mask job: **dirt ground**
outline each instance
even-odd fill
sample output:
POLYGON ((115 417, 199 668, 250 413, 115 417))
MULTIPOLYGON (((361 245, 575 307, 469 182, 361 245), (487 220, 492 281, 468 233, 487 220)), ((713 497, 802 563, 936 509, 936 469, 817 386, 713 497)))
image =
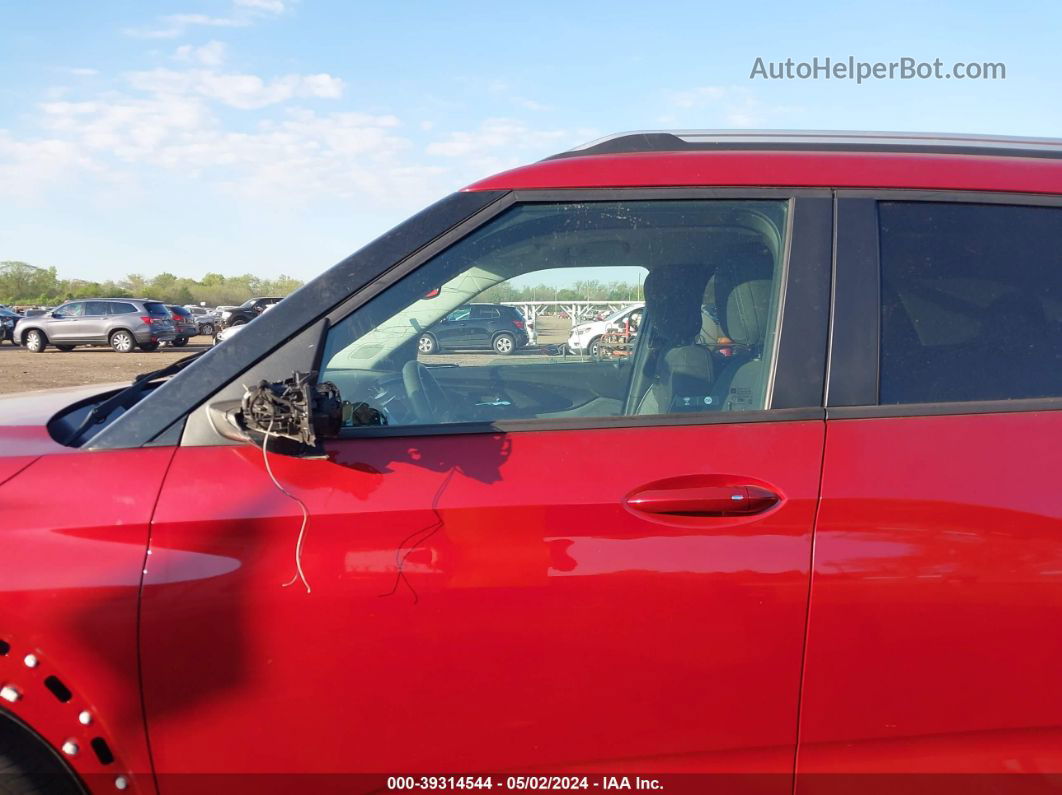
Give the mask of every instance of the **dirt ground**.
MULTIPOLYGON (((37 355, 7 342, 0 344, 0 394, 97 383, 130 382, 138 374, 161 368, 176 360, 209 347, 212 341, 209 336, 193 337, 186 346, 180 348, 164 347, 154 352, 116 353, 108 347, 81 347, 64 353, 51 346, 37 355)), ((511 364, 531 360, 553 359, 540 349, 525 349, 507 357, 488 352, 463 352, 419 357, 426 363, 452 363, 468 366, 494 364, 511 364)), ((540 318, 536 321, 539 346, 564 343, 572 326, 569 320, 557 318, 540 318)))
POLYGON ((191 339, 188 344, 180 348, 166 346, 150 353, 140 352, 120 354, 107 347, 80 347, 68 352, 62 352, 51 346, 41 353, 33 353, 7 342, 0 344, 0 394, 97 383, 130 382, 137 374, 161 368, 172 362, 210 346, 212 341, 210 337, 199 336, 191 339))

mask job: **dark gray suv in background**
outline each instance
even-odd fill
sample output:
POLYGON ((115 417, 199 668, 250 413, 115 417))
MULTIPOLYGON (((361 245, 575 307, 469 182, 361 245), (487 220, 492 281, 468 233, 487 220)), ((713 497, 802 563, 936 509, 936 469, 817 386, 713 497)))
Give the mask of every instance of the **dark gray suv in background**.
POLYGON ((173 319, 163 303, 144 299, 88 299, 67 302, 49 313, 20 319, 14 328, 14 341, 33 352, 42 352, 50 343, 63 352, 80 345, 111 346, 116 352, 129 353, 138 348, 144 351, 155 351, 162 342, 172 341, 176 337, 173 319))

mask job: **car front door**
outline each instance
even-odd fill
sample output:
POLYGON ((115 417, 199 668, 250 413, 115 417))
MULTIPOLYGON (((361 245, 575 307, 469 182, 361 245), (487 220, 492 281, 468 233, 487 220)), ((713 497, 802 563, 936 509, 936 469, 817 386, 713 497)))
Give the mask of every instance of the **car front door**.
POLYGON ((444 348, 455 348, 464 347, 468 341, 468 325, 469 307, 461 307, 451 312, 429 330, 436 338, 440 346, 444 348))
MULTIPOLYGON (((816 532, 797 792, 837 791, 838 773, 1019 774, 1062 771, 1062 634, 1062 493, 1057 486, 1062 458, 1062 205, 1054 199, 935 194, 931 196, 855 196, 839 202, 836 298, 822 499, 816 532)), ((904 791, 972 791, 973 778, 903 778, 904 791)), ((1002 791, 1041 791, 1030 777, 1016 790, 1015 783, 983 776, 975 782, 1002 791)), ((901 780, 880 777, 883 792, 901 780)), ((863 792, 875 778, 860 777, 863 792)))
POLYGON ((62 305, 49 314, 46 333, 50 342, 61 344, 73 344, 78 341, 82 332, 81 320, 85 309, 85 302, 78 301, 62 305))
MULTIPOLYGON (((145 708, 162 793, 200 790, 205 780, 183 773, 652 771, 769 773, 759 791, 791 791, 811 546, 824 437, 824 384, 832 202, 813 193, 796 199, 775 193, 690 199, 688 190, 677 200, 602 200, 578 191, 569 202, 514 204, 367 301, 337 312, 324 343, 320 368, 367 423, 386 415, 388 426, 350 424, 312 457, 279 454, 276 447, 224 442, 198 412, 190 417, 155 512, 143 594, 141 638, 145 708), (497 223, 508 230, 496 254, 539 240, 597 255, 575 264, 611 266, 619 246, 590 244, 620 236, 644 256, 627 264, 650 269, 639 366, 597 365, 625 380, 625 400, 567 415, 483 420, 499 407, 411 398, 432 377, 415 359, 417 331, 447 309, 419 299, 433 283, 456 304, 489 287, 488 266, 468 253, 484 250, 497 223), (731 302, 732 335, 747 343, 746 358, 713 365, 712 353, 694 344, 706 284, 731 302), (391 372, 396 355, 411 346, 413 359, 391 372), (708 400, 721 383, 732 396, 726 403, 708 400), (663 391, 649 412, 643 395, 663 391), (639 382, 634 371, 658 374, 639 382)), ((563 372, 565 362, 528 359, 527 388, 537 369, 563 372)), ((536 384, 541 392, 575 383, 558 376, 536 384)))

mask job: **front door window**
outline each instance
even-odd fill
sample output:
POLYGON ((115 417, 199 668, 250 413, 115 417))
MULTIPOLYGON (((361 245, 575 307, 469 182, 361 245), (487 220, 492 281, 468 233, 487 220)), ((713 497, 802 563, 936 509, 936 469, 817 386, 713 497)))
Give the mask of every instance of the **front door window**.
POLYGON ((788 202, 780 200, 672 200, 517 205, 430 261, 343 320, 328 333, 321 377, 336 384, 347 401, 368 404, 389 426, 578 417, 646 416, 765 409, 768 404, 784 252, 788 202))

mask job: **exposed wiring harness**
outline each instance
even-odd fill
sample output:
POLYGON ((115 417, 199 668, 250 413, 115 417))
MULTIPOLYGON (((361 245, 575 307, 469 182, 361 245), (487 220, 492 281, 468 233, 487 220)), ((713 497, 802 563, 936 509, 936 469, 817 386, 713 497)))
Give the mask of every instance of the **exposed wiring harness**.
POLYGON ((271 468, 267 453, 268 439, 272 436, 272 421, 269 427, 264 433, 262 444, 263 461, 267 472, 276 488, 283 494, 298 504, 302 513, 302 522, 298 536, 295 553, 295 561, 296 573, 289 582, 282 583, 282 587, 289 587, 293 584, 300 579, 306 589, 307 594, 311 594, 311 587, 302 568, 302 553, 306 530, 308 523, 308 509, 303 501, 285 489, 276 477, 271 468))

